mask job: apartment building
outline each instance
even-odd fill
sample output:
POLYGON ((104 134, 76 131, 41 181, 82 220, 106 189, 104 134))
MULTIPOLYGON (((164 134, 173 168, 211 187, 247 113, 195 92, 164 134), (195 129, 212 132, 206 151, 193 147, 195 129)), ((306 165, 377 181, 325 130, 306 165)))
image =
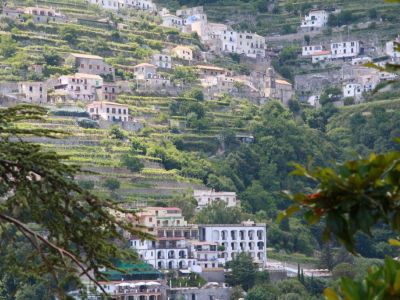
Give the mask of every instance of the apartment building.
POLYGON ((218 263, 223 264, 234 259, 239 253, 244 252, 249 253, 255 263, 259 264, 261 266, 265 266, 266 260, 266 224, 262 223, 256 223, 250 221, 239 224, 215 224, 199 225, 199 240, 209 242, 215 243, 219 246, 221 246, 222 252, 218 263))
POLYGON ((219 264, 218 262, 222 252, 217 243, 213 242, 203 241, 192 241, 190 244, 191 248, 191 252, 196 260, 198 265, 202 270, 206 270, 218 268, 219 264))

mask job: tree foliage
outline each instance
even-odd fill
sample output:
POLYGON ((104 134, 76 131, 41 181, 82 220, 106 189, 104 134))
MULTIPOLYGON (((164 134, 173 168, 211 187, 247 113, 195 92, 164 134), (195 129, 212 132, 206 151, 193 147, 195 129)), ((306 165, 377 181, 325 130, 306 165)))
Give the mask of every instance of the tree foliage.
POLYGON ((44 108, 28 105, 23 105, 0 110, 0 130, 1 134, 0 147, 0 230, 1 242, 6 245, 12 245, 15 240, 15 234, 9 234, 8 226, 21 235, 23 241, 31 246, 32 250, 27 255, 14 260, 12 266, 1 261, 0 265, 16 277, 23 276, 29 266, 29 274, 41 277, 45 275, 51 276, 60 299, 66 298, 61 285, 63 278, 68 275, 77 278, 81 272, 97 283, 96 276, 100 276, 99 267, 114 268, 111 259, 128 257, 135 258, 135 254, 127 250, 123 250, 117 243, 124 244, 123 230, 142 237, 147 236, 129 223, 114 217, 111 211, 122 211, 112 200, 101 199, 81 188, 74 178, 80 167, 63 162, 68 158, 43 149, 38 145, 32 144, 14 138, 28 136, 53 136, 61 133, 42 129, 21 129, 15 126, 16 122, 30 119, 41 120, 46 112, 44 108))

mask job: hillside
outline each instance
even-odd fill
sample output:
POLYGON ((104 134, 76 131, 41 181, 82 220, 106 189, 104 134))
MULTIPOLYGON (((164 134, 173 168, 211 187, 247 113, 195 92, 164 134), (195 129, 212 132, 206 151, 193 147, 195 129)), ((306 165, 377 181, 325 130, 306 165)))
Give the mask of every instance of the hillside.
MULTIPOLYGON (((184 6, 203 5, 209 21, 225 23, 238 30, 257 31, 260 35, 254 44, 264 56, 252 52, 218 51, 196 32, 188 33, 186 26, 166 27, 164 21, 179 19, 171 14, 131 8, 117 10, 103 9, 84 0, 15 0, 2 7, 23 11, 18 18, 0 18, 0 109, 26 102, 35 102, 48 110, 43 120, 27 120, 16 122, 18 128, 55 130, 56 138, 26 135, 22 139, 64 156, 63 161, 80 167, 79 173, 70 180, 103 199, 111 199, 125 208, 152 208, 157 218, 159 206, 172 211, 174 222, 171 227, 189 227, 196 232, 202 226, 233 226, 230 243, 198 242, 190 251, 214 252, 212 267, 223 271, 232 267, 218 262, 221 257, 229 263, 244 249, 256 250, 248 258, 252 269, 256 258, 266 267, 266 256, 296 271, 298 262, 312 269, 324 269, 330 278, 298 275, 298 279, 274 284, 266 272, 254 271, 254 297, 245 299, 279 299, 263 295, 265 287, 280 296, 288 283, 296 299, 319 299, 325 286, 337 286, 341 271, 358 278, 364 276, 371 262, 378 263, 386 256, 397 256, 397 250, 387 244, 387 240, 396 236, 387 226, 379 225, 373 228, 372 235, 355 233, 355 251, 361 255, 356 260, 334 239, 326 244, 322 237, 323 224, 309 225, 300 213, 278 224, 277 216, 290 205, 288 194, 315 194, 315 181, 292 174, 295 164, 310 167, 337 167, 342 162, 361 156, 400 149, 395 139, 400 137, 400 86, 395 77, 381 79, 385 73, 353 64, 352 57, 313 63, 311 56, 301 56, 303 43, 324 44, 349 39, 363 40, 365 48, 377 62, 384 56, 383 46, 399 32, 400 8, 380 1, 318 1, 160 0, 155 2, 174 11, 184 6), (331 23, 319 32, 297 32, 302 16, 313 7, 336 11, 334 15, 339 26, 331 23), (311 94, 296 87, 296 74, 321 76, 321 73, 343 73, 335 83, 325 78, 317 103, 312 104, 307 100, 311 94), (377 76, 377 85, 359 90, 360 98, 348 96, 342 89, 345 70, 359 67, 369 72, 359 76, 369 84, 373 76, 377 76), (36 5, 53 10, 63 16, 60 22, 51 19, 41 22, 21 9, 36 5), (234 194, 234 206, 228 206, 229 200, 212 200, 206 195, 204 208, 195 200, 194 189, 234 194), (247 227, 259 226, 261 235, 252 237, 253 228, 242 236, 242 243, 237 225, 247 227), (27 96, 37 86, 40 96, 34 100, 27 96), (169 58, 169 67, 157 65, 164 58, 169 58), (345 270, 332 271, 345 262, 345 270), (175 53, 184 48, 183 58, 175 53), (46 89, 46 99, 42 99, 42 91, 46 89), (198 249, 205 244, 211 247, 198 249)), ((162 228, 177 249, 186 235, 162 228)), ((178 252, 176 259, 200 260, 209 268, 208 260, 178 252)), ((237 36, 248 42, 253 48, 253 34, 238 32, 237 36)), ((189 276, 173 284, 181 288, 193 279, 189 276)), ((168 270, 164 279, 176 281, 175 272, 168 270)), ((185 270, 189 265, 179 260, 174 267, 185 270)), ((139 238, 131 235, 128 247, 133 248, 139 238)), ((150 226, 159 226, 155 217, 151 217, 150 226)), ((2 270, 0 266, 0 299, 2 294, 2 270)), ((192 287, 205 283, 197 277, 192 287)), ((157 247, 149 243, 151 250, 152 259, 157 247)), ((164 263, 153 266, 161 269, 168 268, 164 263)), ((219 43, 226 39, 221 29, 219 43)), ((169 270, 175 265, 168 261, 169 270)), ((356 52, 355 58, 365 54, 356 52)), ((167 244, 160 247, 167 252, 167 244)))

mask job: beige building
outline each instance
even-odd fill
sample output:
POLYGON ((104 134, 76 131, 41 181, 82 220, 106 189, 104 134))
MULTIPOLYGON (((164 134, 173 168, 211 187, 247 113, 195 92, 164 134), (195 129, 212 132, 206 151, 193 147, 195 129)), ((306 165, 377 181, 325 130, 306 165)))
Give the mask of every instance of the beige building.
POLYGON ((112 76, 113 80, 115 76, 115 69, 104 61, 104 58, 100 56, 94 55, 76 53, 72 53, 67 56, 66 62, 78 68, 78 73, 82 73, 98 75, 107 75, 112 76))
POLYGON ((172 56, 181 59, 189 61, 192 61, 193 59, 193 51, 190 47, 181 45, 179 45, 171 50, 172 56))
POLYGON ((127 105, 112 102, 102 101, 96 101, 87 105, 86 109, 92 119, 100 119, 112 122, 129 122, 129 109, 127 105))
POLYGON ((142 63, 135 66, 134 67, 134 72, 135 78, 140 80, 153 78, 156 74, 157 76, 157 69, 156 65, 151 64, 147 63, 142 63))
POLYGON ((186 20, 183 19, 183 18, 170 14, 166 14, 161 16, 162 20, 162 22, 161 26, 166 27, 176 28, 180 30, 186 25, 186 20))
POLYGON ((294 95, 294 92, 292 84, 285 80, 276 78, 275 72, 272 68, 268 68, 265 78, 264 96, 271 99, 275 99, 280 101, 285 105, 287 105, 294 95))
POLYGON ((77 73, 73 75, 66 75, 59 77, 58 82, 56 89, 63 90, 68 92, 70 98, 74 100, 93 101, 97 99, 100 91, 103 85, 103 78, 98 75, 77 73))
POLYGON ((214 66, 202 65, 196 65, 195 67, 198 71, 199 76, 201 77, 212 76, 223 75, 228 76, 232 76, 232 72, 223 68, 218 67, 214 66))
POLYGON ((41 23, 56 22, 63 23, 67 21, 67 20, 66 16, 61 14, 57 12, 53 9, 52 8, 34 7, 27 7, 24 9, 24 13, 32 16, 32 20, 35 22, 41 23))
POLYGON ((171 69, 172 67, 172 58, 170 55, 163 53, 158 53, 152 55, 151 63, 159 68, 167 69, 171 69))
POLYGON ((19 84, 18 91, 22 101, 26 102, 35 103, 47 103, 47 85, 43 82, 22 82, 20 83, 19 84))

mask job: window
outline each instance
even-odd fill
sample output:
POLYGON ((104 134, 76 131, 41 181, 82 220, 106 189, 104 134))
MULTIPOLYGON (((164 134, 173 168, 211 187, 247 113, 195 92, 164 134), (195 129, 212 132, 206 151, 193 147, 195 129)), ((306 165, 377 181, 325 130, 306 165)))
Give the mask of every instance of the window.
POLYGON ((108 113, 110 112, 108 106, 106 109, 107 114, 108 113))
POLYGON ((116 113, 116 109, 114 108, 112 108, 112 113, 115 114, 116 113))

